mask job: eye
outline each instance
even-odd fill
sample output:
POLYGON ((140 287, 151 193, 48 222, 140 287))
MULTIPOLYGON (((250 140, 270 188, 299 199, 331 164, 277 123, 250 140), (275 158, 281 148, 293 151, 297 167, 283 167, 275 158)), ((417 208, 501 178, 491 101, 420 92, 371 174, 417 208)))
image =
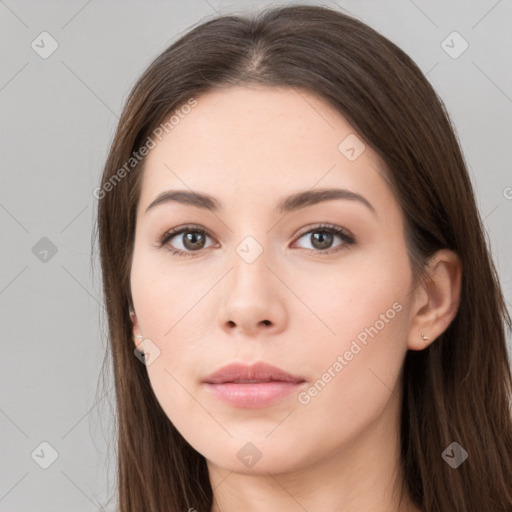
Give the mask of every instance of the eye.
POLYGON ((315 227, 302 234, 298 239, 305 238, 312 245, 312 249, 305 248, 315 253, 326 254, 342 250, 355 243, 355 237, 349 232, 343 228, 337 226, 324 224, 315 227), (333 241, 336 237, 340 239, 342 242, 332 248, 333 241))
MULTIPOLYGON (((170 252, 175 255, 193 257, 199 254, 202 250, 211 246, 206 245, 207 239, 213 237, 210 233, 200 226, 190 225, 175 228, 163 234, 157 244, 159 248, 164 247, 170 252), (170 244, 175 239, 177 240, 170 244)), ((304 248, 307 250, 316 254, 327 254, 340 251, 355 243, 355 238, 347 229, 332 225, 323 224, 314 227, 304 232, 299 236, 298 240, 304 238, 311 243, 312 248, 304 248), (338 245, 332 246, 336 237, 342 241, 338 245)))
POLYGON ((192 252, 198 252, 205 248, 206 240, 212 236, 204 229, 198 226, 184 226, 182 227, 174 228, 163 235, 158 244, 159 248, 165 246, 171 253, 181 256, 194 256, 192 252), (174 242, 174 243, 182 246, 177 248, 170 244, 172 239, 177 239, 178 242, 174 242))

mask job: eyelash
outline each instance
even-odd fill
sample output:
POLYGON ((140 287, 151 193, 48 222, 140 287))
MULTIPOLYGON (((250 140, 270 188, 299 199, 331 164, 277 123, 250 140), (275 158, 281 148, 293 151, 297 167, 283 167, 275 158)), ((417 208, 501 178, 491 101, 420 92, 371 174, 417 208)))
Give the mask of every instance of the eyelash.
MULTIPOLYGON (((335 252, 339 252, 347 249, 352 245, 356 243, 355 237, 347 230, 334 225, 326 224, 319 224, 298 235, 297 240, 310 233, 317 232, 326 232, 338 236, 342 239, 343 244, 339 245, 334 248, 325 250, 303 249, 310 253, 325 255, 335 252)), ((196 225, 187 225, 169 230, 162 235, 157 244, 158 248, 166 248, 171 254, 186 257, 194 257, 199 255, 202 250, 189 252, 167 246, 168 242, 177 235, 187 232, 200 233, 211 238, 214 238, 208 231, 201 227, 196 225)))

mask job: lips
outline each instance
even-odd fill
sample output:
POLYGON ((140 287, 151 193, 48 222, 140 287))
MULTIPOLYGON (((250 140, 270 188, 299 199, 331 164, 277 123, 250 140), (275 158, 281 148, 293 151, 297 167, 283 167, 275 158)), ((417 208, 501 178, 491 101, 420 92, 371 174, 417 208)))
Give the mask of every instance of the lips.
POLYGON ((261 362, 250 366, 237 363, 233 363, 224 367, 205 378, 203 382, 207 391, 217 398, 233 407, 249 409, 266 407, 279 402, 298 390, 305 381, 302 377, 293 375, 279 368, 265 363, 261 362))
POLYGON ((276 382, 295 383, 299 383, 304 382, 304 379, 298 376, 295 376, 279 368, 263 362, 260 362, 253 365, 245 365, 238 363, 233 363, 223 367, 217 371, 205 378, 203 382, 211 384, 219 384, 236 383, 243 384, 276 382))

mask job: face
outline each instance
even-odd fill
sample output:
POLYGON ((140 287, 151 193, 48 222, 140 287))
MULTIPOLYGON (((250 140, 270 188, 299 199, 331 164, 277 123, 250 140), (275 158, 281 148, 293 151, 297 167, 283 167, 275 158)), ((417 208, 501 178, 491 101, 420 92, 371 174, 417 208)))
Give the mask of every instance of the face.
POLYGON ((135 243, 131 271, 131 288, 135 315, 135 333, 143 336, 148 375, 156 397, 172 423, 210 465, 241 473, 290 472, 361 448, 372 432, 382 440, 395 434, 401 368, 407 348, 412 275, 406 249, 402 213, 383 176, 383 162, 336 110, 311 93, 285 88, 231 88, 198 96, 196 105, 157 143, 146 159, 136 223, 135 243), (150 206, 162 193, 179 190, 185 193, 150 206), (185 195, 193 192, 208 195, 195 202, 185 195), (331 189, 342 191, 319 196, 317 192, 331 189), (318 195, 299 197, 287 202, 289 197, 304 193, 318 195), (233 362, 237 368, 222 370, 233 362))

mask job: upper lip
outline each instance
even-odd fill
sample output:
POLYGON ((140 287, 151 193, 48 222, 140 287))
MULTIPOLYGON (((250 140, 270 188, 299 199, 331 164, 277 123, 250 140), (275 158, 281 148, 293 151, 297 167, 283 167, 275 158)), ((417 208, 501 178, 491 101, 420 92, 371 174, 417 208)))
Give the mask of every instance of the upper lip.
POLYGON ((231 363, 221 368, 205 378, 203 382, 213 384, 231 383, 268 382, 275 381, 297 383, 304 382, 303 378, 291 374, 282 369, 264 362, 259 362, 252 365, 248 365, 240 363, 231 363))

